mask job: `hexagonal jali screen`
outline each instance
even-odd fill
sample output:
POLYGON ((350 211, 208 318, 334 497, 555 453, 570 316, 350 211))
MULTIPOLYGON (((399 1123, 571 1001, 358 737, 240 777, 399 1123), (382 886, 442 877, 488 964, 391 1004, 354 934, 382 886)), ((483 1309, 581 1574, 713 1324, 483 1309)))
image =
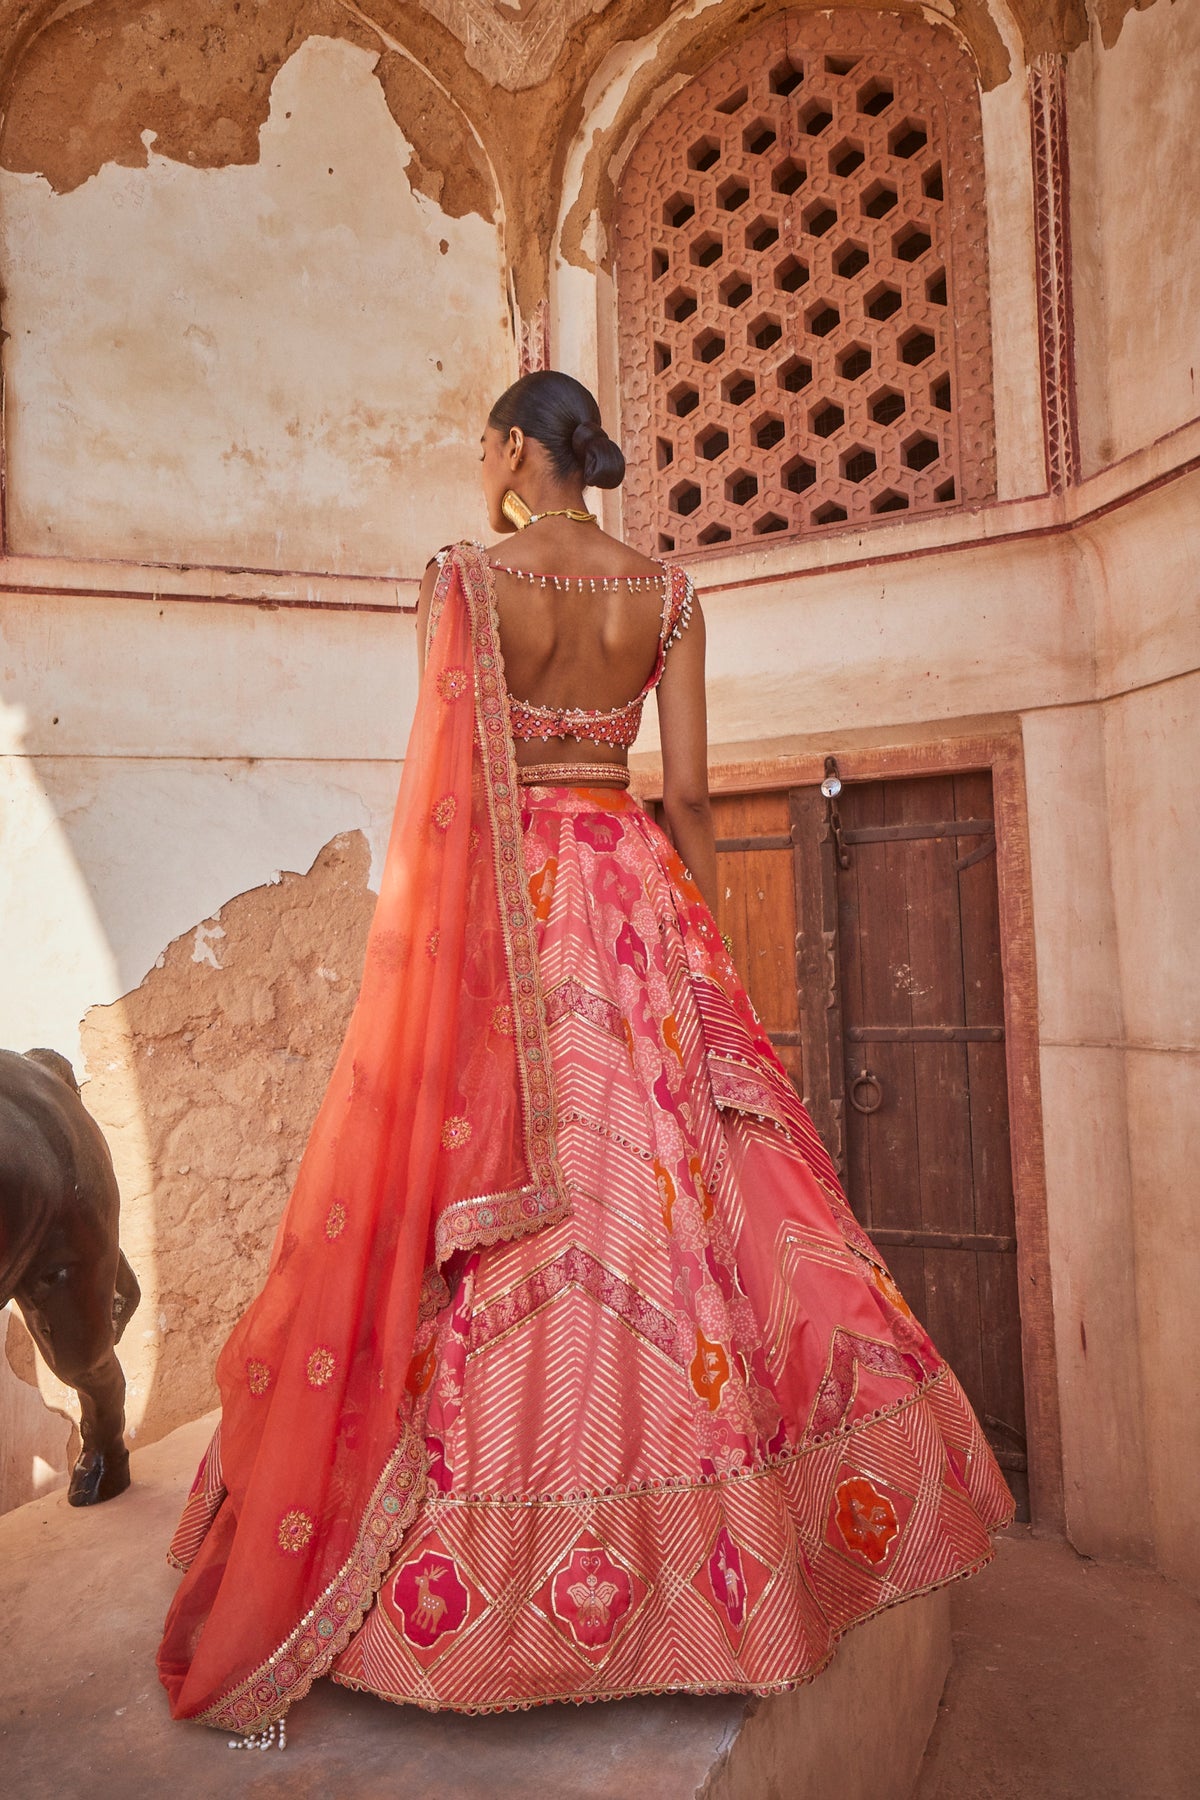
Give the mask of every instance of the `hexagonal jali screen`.
POLYGON ((744 39, 670 100, 636 145, 621 180, 616 221, 618 309, 624 440, 629 461, 624 524, 633 541, 657 554, 782 538, 990 497, 994 492, 994 444, 981 129, 974 65, 952 35, 913 17, 854 12, 784 14, 744 39))

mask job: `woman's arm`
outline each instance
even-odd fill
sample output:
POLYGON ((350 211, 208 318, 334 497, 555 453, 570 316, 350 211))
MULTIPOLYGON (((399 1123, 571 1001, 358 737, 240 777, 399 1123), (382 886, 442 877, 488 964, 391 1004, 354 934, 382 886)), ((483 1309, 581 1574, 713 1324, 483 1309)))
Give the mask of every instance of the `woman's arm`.
POLYGON ((426 658, 426 644, 430 611, 439 570, 436 559, 427 564, 420 587, 416 618, 418 662, 419 677, 423 676, 426 658))
POLYGON ((690 623, 668 653, 657 694, 663 762, 663 808, 673 842, 715 916, 717 910, 718 876, 707 772, 707 735, 705 678, 705 625, 698 599, 693 604, 690 623))

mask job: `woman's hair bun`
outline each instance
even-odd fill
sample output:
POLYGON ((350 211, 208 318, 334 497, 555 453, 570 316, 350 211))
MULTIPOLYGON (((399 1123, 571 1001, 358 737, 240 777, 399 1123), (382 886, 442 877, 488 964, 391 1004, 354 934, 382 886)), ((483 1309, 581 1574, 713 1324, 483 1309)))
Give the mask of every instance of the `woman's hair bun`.
POLYGON ((489 415, 489 424, 506 435, 514 426, 544 445, 560 478, 580 473, 584 487, 616 488, 624 478, 626 461, 620 448, 603 429, 597 400, 583 384, 559 371, 542 370, 524 375, 500 396, 489 415))
POLYGON ((619 447, 608 435, 599 423, 585 421, 577 425, 572 435, 572 448, 575 460, 581 470, 584 487, 614 488, 619 485, 625 475, 625 458, 619 447))

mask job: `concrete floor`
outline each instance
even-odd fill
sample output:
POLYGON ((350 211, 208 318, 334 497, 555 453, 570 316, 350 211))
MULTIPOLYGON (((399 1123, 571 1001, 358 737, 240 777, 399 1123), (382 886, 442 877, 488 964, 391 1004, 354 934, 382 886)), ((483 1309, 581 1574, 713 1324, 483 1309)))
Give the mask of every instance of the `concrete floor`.
POLYGON ((539 1793, 560 1800, 604 1800, 633 1790, 652 1766, 668 1793, 693 1794, 739 1725, 745 1704, 737 1698, 621 1701, 622 1730, 614 1733, 611 1706, 545 1708, 534 1714, 481 1718, 441 1717, 399 1709, 322 1681, 292 1717, 287 1751, 232 1753, 221 1733, 171 1724, 153 1663, 159 1629, 177 1579, 162 1554, 213 1421, 184 1428, 134 1457, 134 1484, 127 1494, 94 1510, 73 1510, 55 1493, 0 1518, 0 1791, 4 1800, 61 1800, 70 1792, 98 1800, 224 1800, 232 1795, 274 1800, 492 1800, 525 1793, 535 1776, 539 1793))
MULTIPOLYGON (((93 1800, 195 1800, 240 1794, 270 1800, 507 1800, 530 1791, 549 1800, 618 1800, 713 1795, 714 1772, 744 1726, 745 1703, 736 1699, 645 1700, 482 1719, 424 1715, 321 1684, 293 1717, 287 1753, 232 1754, 219 1734, 171 1725, 152 1668, 153 1647, 174 1579, 160 1555, 208 1431, 202 1421, 137 1456, 135 1488, 109 1507, 74 1513, 54 1494, 0 1520, 0 1791, 6 1800, 52 1800, 83 1791, 93 1800)), ((1002 1541, 997 1563, 980 1578, 953 1588, 956 1657, 913 1800, 1200 1800, 1200 1605, 1145 1571, 1089 1563, 1060 1542, 1036 1540, 1023 1530, 1002 1541)), ((846 1653, 864 1633, 854 1633, 822 1686, 851 1712, 881 1699, 878 1672, 846 1653)), ((790 1800, 813 1789, 797 1780, 752 1793, 752 1800, 790 1800)), ((878 1794, 898 1792, 880 1768, 878 1794)), ((827 1800, 837 1800, 853 1784, 840 1781, 827 1800)), ((883 1616, 899 1625, 913 1608, 883 1616)))
POLYGON ((1018 1527, 1000 1543, 997 1560, 979 1580, 957 1585, 953 1597, 955 1658, 913 1800, 1200 1800, 1200 1602, 1145 1569, 1091 1562, 1059 1540, 1036 1539, 1018 1527))

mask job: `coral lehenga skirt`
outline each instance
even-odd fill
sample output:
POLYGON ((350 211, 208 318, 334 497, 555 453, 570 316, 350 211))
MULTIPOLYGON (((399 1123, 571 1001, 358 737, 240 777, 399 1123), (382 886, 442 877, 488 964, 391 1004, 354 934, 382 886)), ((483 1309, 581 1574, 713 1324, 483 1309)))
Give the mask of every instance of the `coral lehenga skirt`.
POLYGON ((553 1069, 559 1155, 572 1202, 571 1215, 517 1240, 461 1252, 446 1266, 444 1295, 417 1331, 416 1422, 429 1462, 423 1497, 363 1623, 331 1666, 334 1681, 423 1707, 479 1711, 668 1691, 782 1690, 819 1672, 847 1628, 893 1603, 977 1570, 990 1556, 989 1532, 1011 1516, 1011 1499, 968 1403, 845 1205, 831 1167, 739 987, 725 1022, 703 1016, 715 929, 670 842, 633 798, 617 788, 527 788, 520 817, 553 1069))

